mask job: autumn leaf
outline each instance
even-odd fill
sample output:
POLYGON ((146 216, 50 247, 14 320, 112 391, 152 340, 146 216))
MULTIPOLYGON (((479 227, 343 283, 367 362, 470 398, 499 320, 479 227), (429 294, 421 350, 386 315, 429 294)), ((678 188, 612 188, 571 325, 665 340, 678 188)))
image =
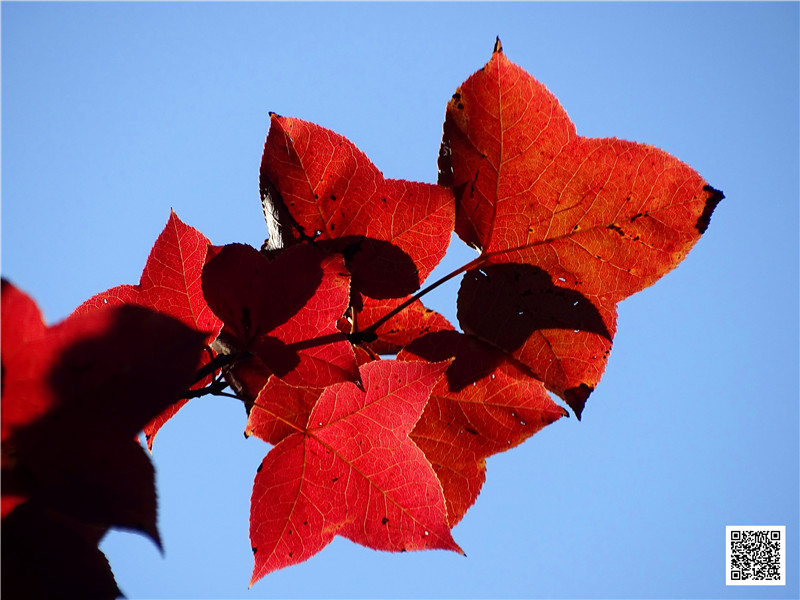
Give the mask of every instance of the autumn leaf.
MULTIPOLYGON (((210 242, 202 233, 183 223, 172 210, 168 222, 152 248, 138 285, 121 285, 96 295, 82 303, 74 312, 82 313, 102 307, 134 304, 145 306, 176 318, 193 328, 206 334, 206 342, 209 346, 219 334, 222 323, 209 308, 204 299, 201 287, 201 275, 210 242)), ((188 400, 181 400, 168 408, 144 428, 148 446, 151 450, 156 433, 188 400)), ((210 384, 210 376, 192 385, 193 390, 210 384)), ((209 362, 209 356, 204 356, 200 367, 209 362)))
POLYGON ((566 415, 565 410, 553 402, 542 383, 521 371, 500 352, 473 336, 453 331, 440 331, 425 336, 413 342, 398 355, 398 360, 415 360, 438 361, 454 358, 446 377, 439 380, 420 420, 410 436, 432 464, 444 489, 450 526, 455 526, 477 499, 485 479, 486 458, 517 446, 543 428, 566 415))
POLYGON ((232 244, 214 250, 203 272, 202 279, 203 290, 209 306, 224 323, 218 344, 228 345, 228 352, 249 354, 238 363, 232 371, 246 395, 253 399, 272 373, 296 385, 322 386, 357 379, 358 373, 352 347, 335 325, 348 307, 350 278, 341 255, 327 255, 310 244, 299 244, 281 251, 270 259, 252 247, 241 244, 232 244))
MULTIPOLYGON (((108 569, 95 547, 105 531, 113 526, 137 530, 158 541, 153 467, 135 437, 147 423, 179 399, 193 379, 204 345, 205 336, 175 319, 140 306, 127 304, 74 314, 55 326, 45 327, 32 300, 4 280, 2 290, 2 320, 12 332, 4 331, 2 361, 2 473, 4 553, 17 556, 51 558, 54 547, 65 550, 57 565, 39 564, 36 577, 77 586, 61 588, 61 595, 79 594, 95 585, 82 574, 108 569), (48 532, 36 542, 49 545, 47 549, 30 545, 29 536, 42 529, 48 532), (80 572, 73 579, 66 578, 70 566, 80 572), (19 336, 9 342, 9 333, 19 336)), ((40 589, 42 582, 29 581, 30 569, 12 573, 13 588, 40 589)), ((94 582, 108 592, 110 573, 94 582)))
POLYGON ((390 551, 417 550, 439 548, 461 552, 450 534, 441 486, 425 456, 407 436, 418 419, 437 380, 447 367, 447 363, 405 362, 381 360, 360 367, 364 390, 349 382, 333 385, 322 392, 304 427, 287 436, 267 454, 256 476, 251 503, 251 538, 255 562, 251 584, 270 572, 305 560, 320 551, 338 534, 371 548, 390 551))
POLYGON ((397 298, 413 293, 445 255, 453 228, 455 210, 451 191, 445 187, 402 180, 387 179, 354 144, 342 136, 312 123, 271 114, 271 125, 262 157, 260 181, 269 231, 282 241, 272 241, 274 248, 279 244, 288 245, 299 240, 313 240, 329 250, 343 253, 353 277, 354 290, 374 298, 397 298))
POLYGON ((205 333, 209 345, 216 337, 222 324, 208 306, 202 294, 201 275, 210 242, 202 233, 182 222, 172 210, 169 219, 151 250, 138 285, 124 285, 113 288, 94 296, 80 305, 75 312, 79 313, 100 307, 129 303, 141 305, 174 317, 195 329, 205 333))
MULTIPOLYGON (((155 524, 155 499, 152 489, 152 466, 133 439, 151 419, 177 400, 192 380, 202 350, 204 335, 166 316, 132 304, 74 315, 17 346, 3 349, 3 394, 2 411, 4 458, 11 451, 14 461, 37 481, 36 489, 63 512, 84 520, 95 519, 99 525, 116 525, 137 528, 157 539, 155 524), (125 479, 115 476, 121 470, 129 474, 125 479), (105 502, 112 496, 120 502, 105 502)), ((13 322, 16 304, 3 302, 3 322, 13 322)))
POLYGON ((40 310, 31 297, 3 278, 0 290, 0 303, 2 303, 2 313, 10 316, 2 322, 0 333, 0 345, 4 352, 13 352, 26 342, 44 335, 47 328, 40 310))
MULTIPOLYGON (((18 355, 26 343, 39 339, 47 334, 47 328, 40 310, 32 298, 3 278, 0 290, 0 309, 2 313, 2 325, 0 343, 2 349, 3 373, 3 395, 7 395, 5 376, 5 366, 11 356, 18 355)), ((24 402, 14 403, 2 401, 2 418, 0 422, 2 429, 2 441, 6 440, 16 428, 27 425, 39 418, 51 408, 51 400, 46 397, 32 396, 24 402)))
MULTIPOLYGON (((655 147, 611 138, 581 138, 560 103, 542 84, 506 58, 498 41, 490 62, 464 82, 448 103, 440 161, 440 183, 454 187, 457 214, 455 230, 463 240, 480 251, 484 266, 516 263, 540 270, 521 275, 536 281, 532 287, 523 286, 522 295, 552 293, 546 313, 561 324, 576 321, 575 301, 588 328, 546 327, 534 330, 511 354, 532 369, 551 390, 564 397, 579 417, 587 398, 602 374, 614 334, 617 302, 650 285, 678 264, 708 227, 711 214, 723 196, 687 165, 655 147)), ((462 296, 459 300, 460 322, 466 331, 483 332, 492 327, 484 312, 469 306, 462 296)), ((489 336, 486 340, 508 351, 508 340, 489 336)), ((497 316, 506 326, 514 322, 514 314, 497 316)), ((526 303, 504 302, 506 306, 526 303)))

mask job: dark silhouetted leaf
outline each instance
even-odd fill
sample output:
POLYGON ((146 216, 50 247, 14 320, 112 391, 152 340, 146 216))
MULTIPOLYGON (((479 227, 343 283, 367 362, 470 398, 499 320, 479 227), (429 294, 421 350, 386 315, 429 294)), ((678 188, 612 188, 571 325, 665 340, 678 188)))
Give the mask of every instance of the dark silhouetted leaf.
MULTIPOLYGON (((206 334, 206 343, 211 344, 219 333, 222 323, 209 308, 203 296, 201 286, 201 275, 210 242, 201 232, 183 223, 172 210, 168 222, 152 248, 138 285, 121 285, 96 295, 80 305, 75 312, 82 313, 99 308, 124 304, 135 304, 145 306, 176 318, 193 328, 206 334)), ((148 446, 151 450, 157 432, 188 400, 182 400, 172 405, 144 428, 148 446)), ((192 389, 198 389, 209 384, 212 378, 208 377, 192 385, 192 389)), ((209 357, 204 355, 202 364, 208 364, 209 357)))
MULTIPOLYGON (((54 327, 44 328, 40 320, 33 318, 35 304, 5 281, 3 285, 2 322, 28 323, 16 331, 21 341, 2 347, 2 446, 4 570, 6 555, 51 557, 54 548, 75 550, 59 558, 59 565, 38 564, 41 578, 60 582, 70 568, 90 570, 74 574, 74 587, 64 587, 63 596, 83 588, 101 567, 96 546, 104 531, 113 526, 138 530, 159 543, 156 521, 156 502, 152 464, 135 438, 141 429, 181 397, 193 380, 204 347, 205 335, 166 315, 132 304, 75 313, 54 327), (12 531, 48 529, 48 533, 36 542, 53 546, 38 551, 16 533, 6 538, 6 522, 10 519, 12 531)), ((95 582, 105 590, 113 579, 109 573, 95 582)), ((27 581, 23 572, 15 583, 27 581)))
POLYGON ((220 337, 235 352, 245 352, 253 356, 238 363, 232 373, 246 389, 247 396, 254 398, 272 372, 294 385, 323 386, 342 381, 355 381, 359 375, 352 347, 335 325, 348 307, 350 278, 341 255, 327 255, 309 244, 300 244, 283 250, 270 260, 252 247, 240 244, 231 244, 215 251, 203 273, 203 288, 208 304, 225 324, 220 337))

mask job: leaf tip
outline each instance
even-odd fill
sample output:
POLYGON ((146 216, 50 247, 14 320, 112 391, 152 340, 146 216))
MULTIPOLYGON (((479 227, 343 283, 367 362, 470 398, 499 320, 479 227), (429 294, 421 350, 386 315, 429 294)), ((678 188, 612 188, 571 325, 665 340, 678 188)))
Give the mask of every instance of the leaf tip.
POLYGON ((163 558, 165 555, 163 544, 158 530, 155 524, 152 528, 142 524, 134 528, 136 530, 143 534, 152 541, 163 558))
POLYGON ((702 214, 698 218, 695 224, 696 228, 701 235, 705 233, 710 223, 711 216, 716 207, 725 197, 722 191, 716 189, 709 185, 705 185, 702 190, 709 193, 709 195, 706 200, 702 214))
POLYGON ((587 383, 582 383, 578 386, 565 390, 562 396, 565 401, 574 412, 578 421, 581 421, 582 413, 585 407, 587 399, 594 389, 594 387, 586 384, 587 383))
MULTIPOLYGON (((258 581, 263 577, 264 573, 259 571, 258 566, 259 565, 255 565, 250 580, 248 584, 248 589, 251 589, 257 581, 258 581)), ((251 547, 252 552, 254 557, 256 556, 257 552, 257 547, 251 547)))
POLYGON ((497 35, 493 50, 493 54, 497 53, 501 53, 502 55, 503 51, 502 44, 500 39, 497 35))

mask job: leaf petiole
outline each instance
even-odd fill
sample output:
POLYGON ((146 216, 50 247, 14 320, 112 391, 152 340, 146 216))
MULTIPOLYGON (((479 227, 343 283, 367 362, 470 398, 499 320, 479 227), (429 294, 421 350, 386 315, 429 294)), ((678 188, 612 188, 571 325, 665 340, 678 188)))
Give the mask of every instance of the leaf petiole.
POLYGON ((484 255, 481 255, 444 276, 438 280, 420 290, 415 294, 383 316, 363 331, 357 332, 350 335, 362 341, 374 341, 377 337, 377 330, 385 323, 404 310, 414 302, 418 300, 428 293, 459 275, 480 265, 488 258, 484 255))

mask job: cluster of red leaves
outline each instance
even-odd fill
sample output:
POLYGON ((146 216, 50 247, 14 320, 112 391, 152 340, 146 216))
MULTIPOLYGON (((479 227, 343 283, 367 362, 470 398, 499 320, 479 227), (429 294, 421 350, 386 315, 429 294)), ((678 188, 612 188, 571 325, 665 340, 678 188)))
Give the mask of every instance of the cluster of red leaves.
MULTIPOLYGON (((121 447, 142 427, 152 448, 153 435, 190 397, 231 387, 247 408, 246 432, 273 445, 256 474, 251 504, 250 533, 255 562, 251 584, 269 572, 308 559, 339 534, 371 548, 396 551, 436 548, 461 551, 450 532, 476 500, 485 479, 485 458, 511 448, 568 413, 549 394, 560 396, 578 417, 605 368, 616 327, 616 304, 673 269, 701 236, 721 195, 686 165, 657 148, 620 140, 579 137, 564 110, 545 87, 505 57, 498 43, 489 62, 460 86, 447 106, 437 185, 387 179, 348 139, 312 123, 273 114, 261 164, 260 184, 269 237, 260 250, 241 244, 216 247, 173 214, 150 254, 139 285, 116 287, 85 302, 66 322, 49 330, 16 306, 13 318, 36 332, 13 337, 30 345, 47 331, 91 331, 129 313, 152 319, 152 309, 189 337, 178 345, 176 334, 146 330, 124 343, 130 355, 147 357, 146 364, 132 364, 150 377, 177 379, 154 396, 147 378, 122 391, 117 377, 86 404, 71 400, 77 394, 53 388, 64 363, 64 334, 48 336, 60 341, 18 348, 3 337, 3 519, 35 510, 37 520, 64 515, 100 526, 89 542, 110 525, 136 527, 157 539, 153 515, 104 516, 97 524, 95 506, 64 508, 59 494, 41 492, 63 483, 67 475, 40 457, 42 433, 56 414, 78 434, 78 459, 94 480, 116 479, 84 445, 91 437, 75 419, 90 409, 112 418, 99 404, 117 396, 148 407, 123 409, 121 447), (457 305, 460 330, 422 304, 420 287, 446 253, 453 230, 480 255, 447 278, 463 274, 457 305), (31 375, 26 370, 34 353, 42 357, 31 375), (14 387, 21 378, 37 390, 14 387)), ((120 360, 109 347, 107 356, 78 352, 92 374, 104 373, 120 360)), ((103 445, 110 434, 93 420, 103 445)))

